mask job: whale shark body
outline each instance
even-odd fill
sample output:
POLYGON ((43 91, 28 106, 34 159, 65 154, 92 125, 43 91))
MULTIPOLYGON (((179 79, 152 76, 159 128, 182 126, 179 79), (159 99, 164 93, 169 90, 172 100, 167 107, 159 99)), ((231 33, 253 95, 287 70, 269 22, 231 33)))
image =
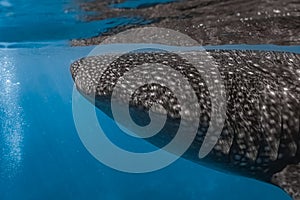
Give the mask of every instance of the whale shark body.
MULTIPOLYGON (((85 57, 71 64, 71 73, 77 88, 81 94, 90 100, 95 97, 96 102, 92 101, 97 107, 109 116, 113 118, 111 110, 111 97, 115 86, 129 70, 142 70, 136 67, 148 63, 160 63, 169 66, 187 78, 196 94, 200 108, 194 111, 200 113, 198 130, 196 136, 188 149, 182 156, 191 161, 220 170, 252 178, 279 186, 296 200, 300 200, 300 87, 300 55, 294 53, 263 51, 237 50, 208 50, 209 55, 213 58, 224 84, 226 111, 225 120, 221 134, 213 148, 207 156, 201 159, 197 155, 205 138, 211 116, 212 105, 208 88, 201 74, 186 60, 178 54, 162 52, 133 52, 122 55, 112 62, 102 62, 110 59, 104 55, 85 57)), ((131 114, 138 124, 145 124, 149 122, 148 113, 154 102, 162 105, 168 116, 164 128, 156 135, 146 139, 157 147, 163 147, 173 138, 180 123, 180 111, 187 114, 186 119, 193 121, 193 113, 185 111, 179 104, 173 93, 166 88, 156 84, 146 84, 139 88, 133 93, 130 103, 131 114)), ((155 65, 151 65, 153 72, 153 77, 170 81, 177 79, 172 74, 155 69, 155 65)), ((133 77, 126 80, 128 84, 134 85, 137 77, 133 77)), ((132 92, 130 87, 123 87, 122 93, 128 93, 132 92)), ((162 114, 163 110, 157 109, 155 113, 162 114)), ((119 99, 122 105, 122 94, 119 99)))

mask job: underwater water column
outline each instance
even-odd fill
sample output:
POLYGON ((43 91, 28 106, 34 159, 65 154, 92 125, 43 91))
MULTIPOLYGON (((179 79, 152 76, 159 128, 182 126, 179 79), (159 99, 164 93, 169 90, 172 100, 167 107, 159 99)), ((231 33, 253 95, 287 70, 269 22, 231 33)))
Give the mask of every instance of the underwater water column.
POLYGON ((22 127, 24 123, 23 122, 23 111, 19 104, 20 97, 19 95, 20 87, 19 89, 20 83, 16 79, 15 73, 16 67, 13 63, 13 58, 5 56, 0 56, 0 75, 1 73, 0 80, 0 139, 2 145, 0 151, 0 175, 1 179, 4 175, 7 177, 11 178, 18 172, 19 168, 22 164, 23 131, 22 127))

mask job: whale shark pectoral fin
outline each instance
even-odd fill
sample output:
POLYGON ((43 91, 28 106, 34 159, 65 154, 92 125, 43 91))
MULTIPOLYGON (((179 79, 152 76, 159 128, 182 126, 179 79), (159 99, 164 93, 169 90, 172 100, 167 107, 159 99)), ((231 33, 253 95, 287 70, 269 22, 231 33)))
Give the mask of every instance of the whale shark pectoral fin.
POLYGON ((294 200, 300 200, 300 163, 296 164, 294 164, 288 165, 281 171, 277 173, 272 176, 271 183, 276 185, 282 189, 290 195, 293 199, 294 200))

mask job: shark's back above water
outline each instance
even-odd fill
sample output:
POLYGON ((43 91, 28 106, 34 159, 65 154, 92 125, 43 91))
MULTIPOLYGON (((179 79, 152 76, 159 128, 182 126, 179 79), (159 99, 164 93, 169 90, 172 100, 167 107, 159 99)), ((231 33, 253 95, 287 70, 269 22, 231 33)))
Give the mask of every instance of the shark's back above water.
MULTIPOLYGON (((140 65, 147 63, 164 63, 184 75, 192 86, 198 99, 200 107, 196 112, 200 112, 199 128, 193 143, 183 155, 187 159, 220 170, 234 173, 274 184, 285 190, 296 200, 300 200, 300 81, 300 55, 292 53, 260 51, 222 50, 210 50, 209 55, 213 57, 218 70, 224 83, 226 96, 226 117, 221 134, 211 152, 204 159, 199 159, 198 152, 205 138, 211 115, 211 104, 209 91, 204 80, 189 62, 185 60, 178 54, 159 52, 130 53, 123 55, 112 62, 103 62, 109 59, 103 56, 86 57, 74 62, 71 67, 72 76, 79 91, 89 99, 95 95, 95 105, 111 117, 110 102, 111 96, 116 84, 124 74, 140 65)), ((153 103, 160 103, 168 113, 168 119, 164 128, 160 133, 147 139, 160 148, 173 139, 180 122, 179 112, 181 108, 173 93, 155 84, 148 84, 138 89, 134 94, 130 102, 130 106, 138 121, 147 121, 147 114, 153 103)), ((171 81, 176 79, 173 75, 153 68, 154 76, 171 81)), ((124 87, 122 93, 131 93, 130 88, 124 87)), ((136 76, 126 81, 134 85, 136 76)), ((192 120, 193 113, 188 113, 192 120)), ((158 109, 158 113, 163 112, 158 109)))

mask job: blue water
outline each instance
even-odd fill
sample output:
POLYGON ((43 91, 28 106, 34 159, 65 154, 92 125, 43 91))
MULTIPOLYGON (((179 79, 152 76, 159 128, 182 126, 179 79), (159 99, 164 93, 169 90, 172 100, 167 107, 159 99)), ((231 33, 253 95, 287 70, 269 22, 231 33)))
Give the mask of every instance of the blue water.
POLYGON ((144 8, 150 6, 154 6, 154 5, 166 3, 178 1, 176 0, 149 0, 145 1, 137 0, 128 0, 130 1, 125 1, 120 3, 116 3, 111 5, 112 8, 123 8, 127 9, 136 8, 144 8))
MULTIPOLYGON (((17 42, 56 41, 65 40, 73 38, 84 38, 96 35, 101 32, 107 31, 110 28, 117 26, 129 24, 137 24, 145 21, 137 17, 121 17, 105 19, 94 22, 84 22, 84 17, 81 10, 79 8, 80 4, 79 1, 71 0, 30 0, 26 1, 22 0, 16 0, 11 2, 8 0, 0 0, 0 42, 7 42, 12 43, 17 42)), ((91 15, 95 13, 88 13, 91 15)))
MULTIPOLYGON (((246 178, 217 172, 203 167, 186 160, 180 159, 168 167, 155 172, 144 174, 131 174, 116 171, 100 163, 86 150, 79 138, 75 128, 72 113, 72 95, 73 83, 69 70, 70 64, 77 59, 86 56, 93 47, 69 47, 67 39, 75 36, 82 37, 86 35, 92 36, 96 32, 123 23, 131 23, 130 19, 108 19, 117 22, 112 24, 104 21, 91 24, 80 21, 77 1, 67 0, 62 1, 56 0, 41 3, 36 0, 11 2, 0 0, 0 137, 0 200, 67 199, 102 199, 106 200, 165 199, 178 199, 217 200, 221 199, 240 200, 266 199, 279 200, 286 200, 290 199, 285 193, 273 186, 246 178), (85 26, 91 27, 88 31, 75 32, 85 26), (40 25, 48 26, 47 30, 36 30, 40 25), (52 23, 53 19, 63 23, 52 23), (24 29, 26 34, 20 34, 24 29), (100 28, 98 23, 103 23, 100 28), (28 14, 29 9, 32 13, 28 14)), ((264 45, 266 46, 234 46, 212 47, 206 48, 237 48, 260 49, 300 52, 300 47, 283 47, 264 45)), ((110 131, 106 134, 120 134, 117 130, 113 121, 98 111, 99 121, 110 131)), ((131 144, 129 142, 114 136, 114 140, 124 146, 131 144)), ((137 7, 137 1, 128 1, 122 4, 137 7)))

